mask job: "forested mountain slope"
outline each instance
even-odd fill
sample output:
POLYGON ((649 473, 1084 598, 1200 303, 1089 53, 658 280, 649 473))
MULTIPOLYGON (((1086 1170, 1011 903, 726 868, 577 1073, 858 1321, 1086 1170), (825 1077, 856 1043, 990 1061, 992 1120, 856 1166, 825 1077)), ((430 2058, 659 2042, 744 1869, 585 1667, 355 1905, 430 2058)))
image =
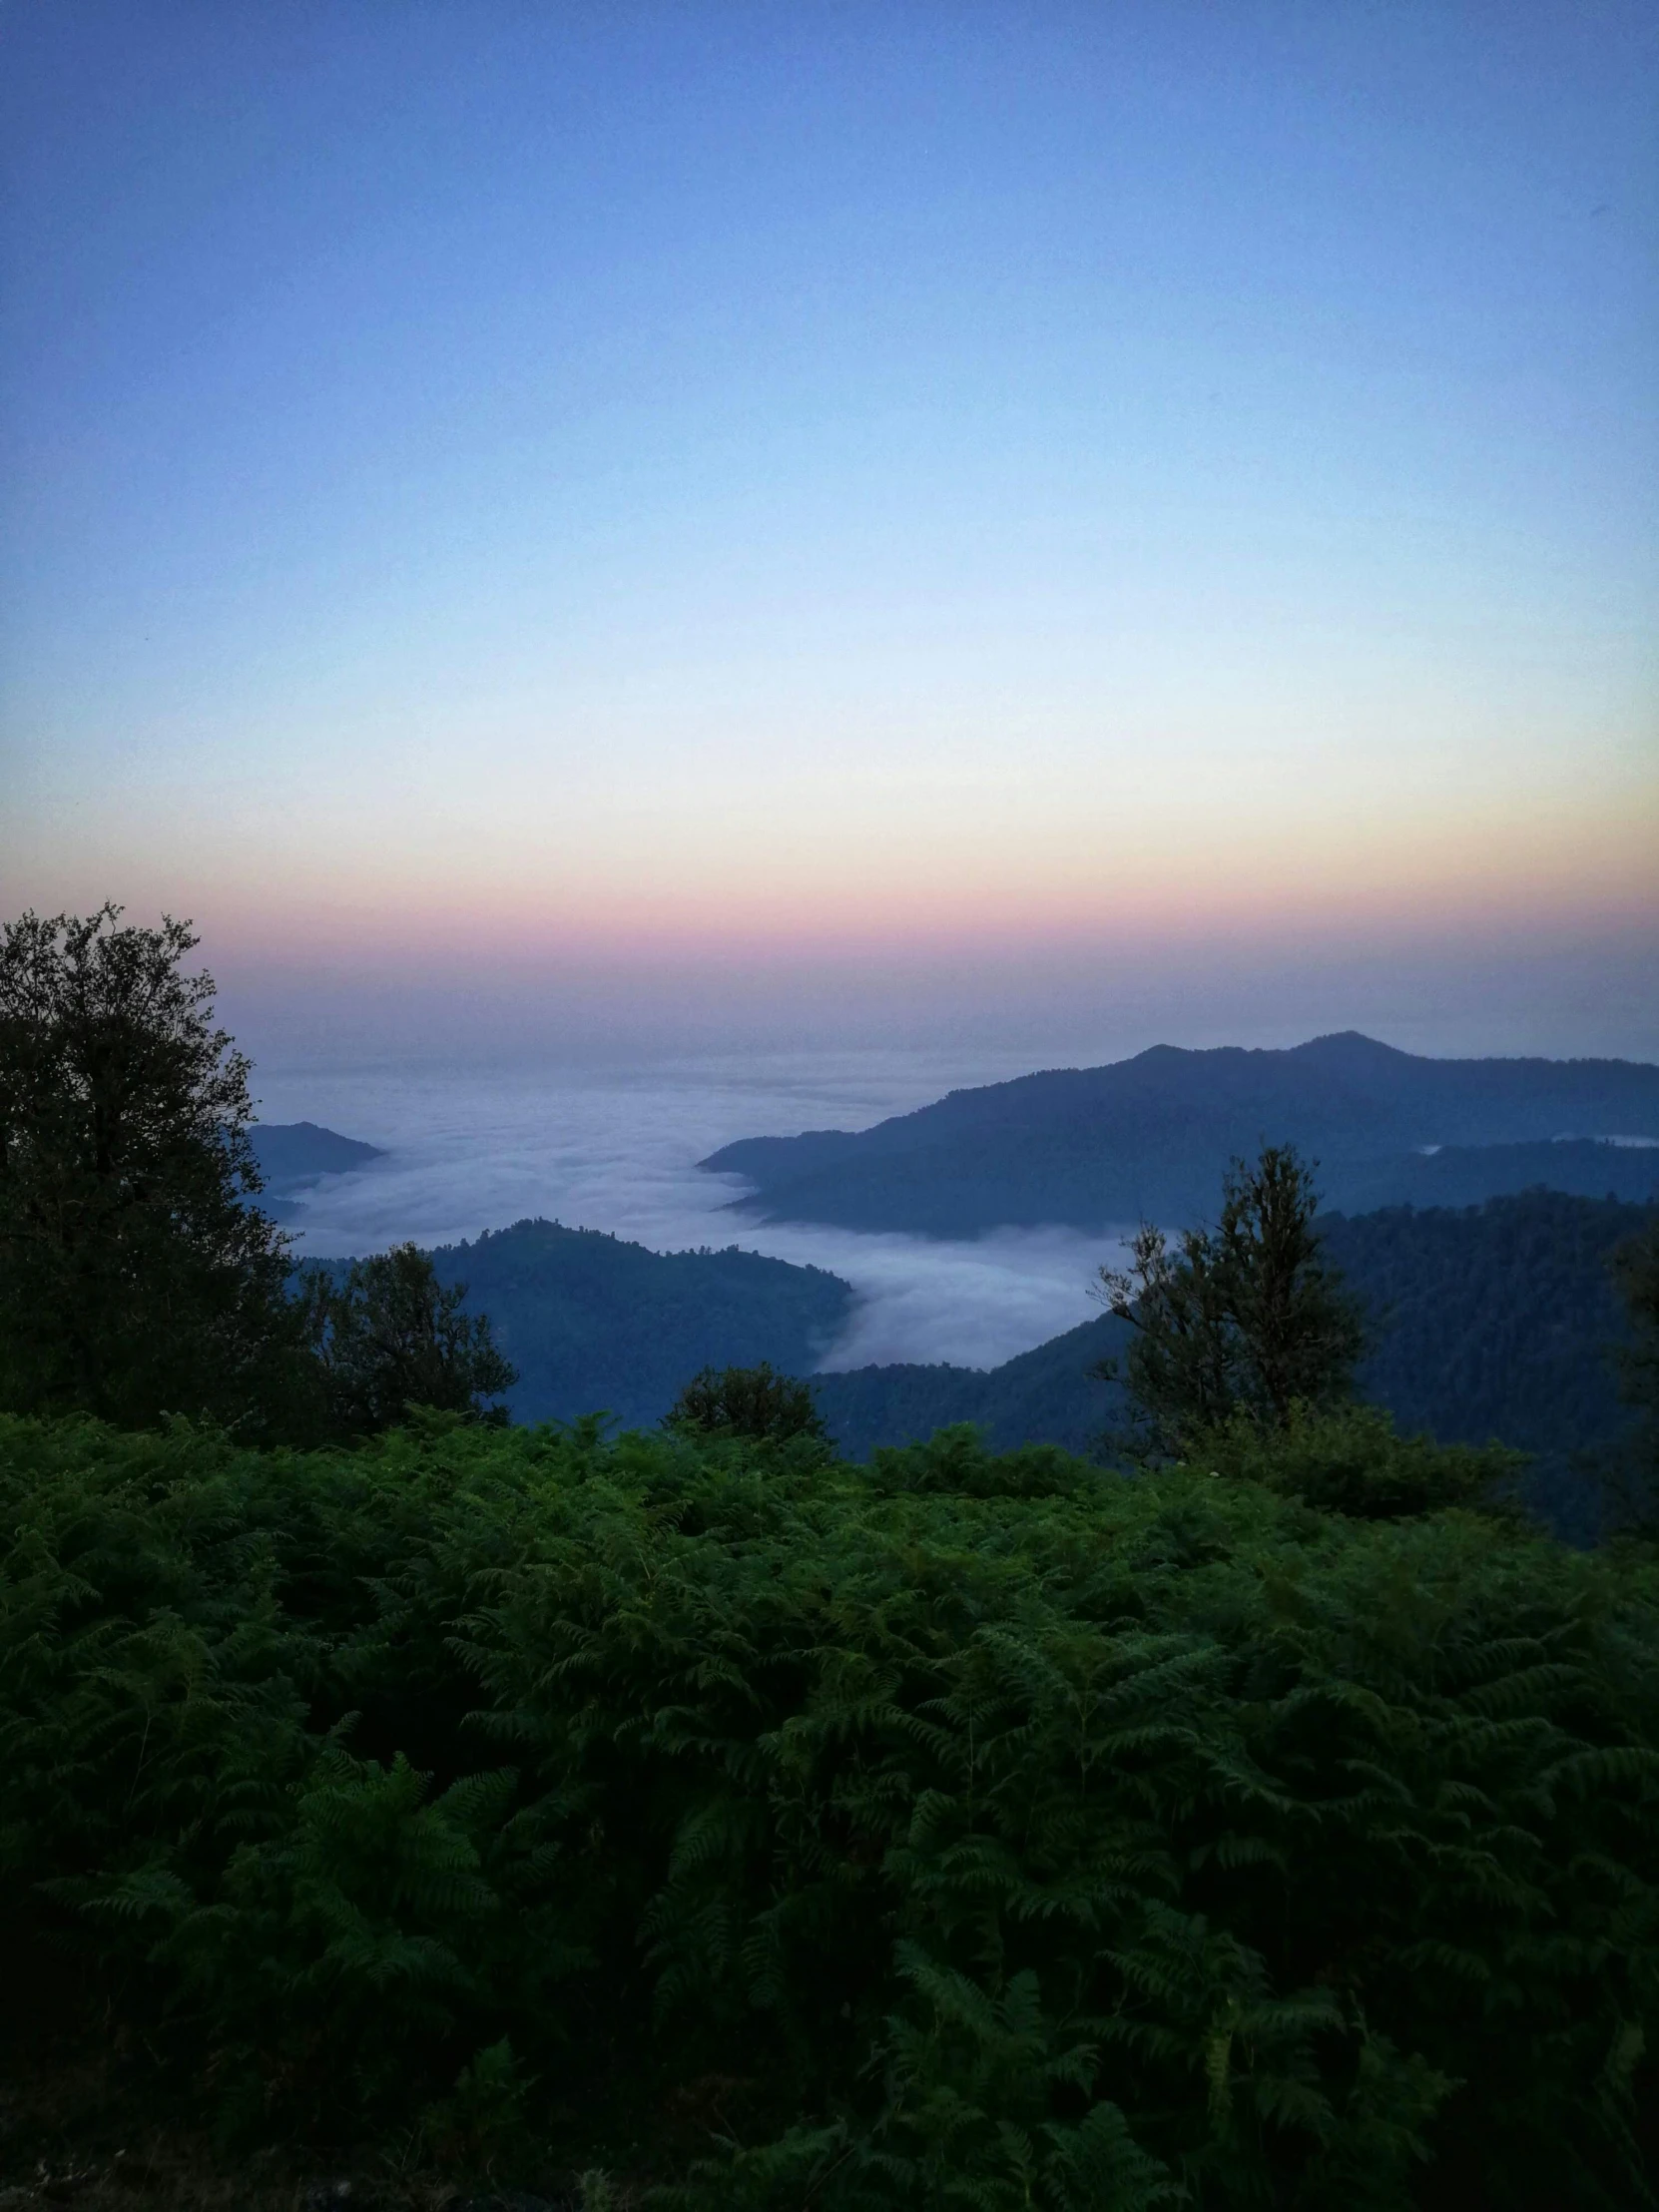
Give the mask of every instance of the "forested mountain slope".
POLYGON ((757 1187, 749 1203, 768 1220, 805 1220, 940 1236, 970 1235, 1000 1224, 1068 1223, 1089 1229, 1146 1218, 1174 1223, 1207 1216, 1229 1157, 1254 1154, 1263 1142, 1294 1145, 1317 1160, 1330 1205, 1350 1210, 1388 1203, 1465 1202, 1536 1183, 1645 1200, 1659 1181, 1659 1152, 1587 1142, 1610 1137, 1659 1139, 1659 1066, 1615 1060, 1430 1060, 1347 1032, 1281 1050, 1153 1048, 1126 1061, 1094 1069, 1052 1071, 964 1091, 859 1133, 829 1131, 739 1141, 708 1157, 706 1169, 745 1176, 757 1187), (1449 1160, 1418 1148, 1456 1148, 1449 1160))
POLYGON ((383 1149, 305 1120, 291 1124, 254 1124, 248 1136, 265 1186, 259 1198, 260 1209, 270 1218, 283 1223, 293 1221, 305 1211, 297 1195, 314 1187, 323 1177, 361 1169, 386 1156, 383 1149))
POLYGON ((876 1447, 922 1439, 941 1427, 968 1420, 982 1428, 989 1449, 1003 1451, 1031 1442, 1052 1442, 1084 1455, 1095 1455, 1104 1431, 1124 1417, 1120 1392, 1087 1375, 1088 1368, 1124 1349, 1128 1327, 1103 1314, 989 1371, 940 1365, 905 1364, 821 1374, 812 1379, 819 1405, 842 1454, 861 1461, 876 1447))
POLYGON ((441 1283, 466 1282, 468 1309, 490 1315, 498 1344, 521 1374, 507 1400, 515 1420, 570 1419, 603 1408, 630 1426, 658 1421, 689 1378, 705 1365, 770 1363, 786 1372, 803 1373, 815 1367, 848 1314, 851 1288, 832 1274, 733 1249, 660 1254, 610 1235, 529 1219, 431 1254, 441 1283))
POLYGON ((1464 1211, 1395 1209, 1324 1222, 1326 1252, 1366 1301, 1378 1333, 1376 1347, 1360 1373, 1366 1394, 1393 1408, 1402 1424, 1426 1427, 1444 1440, 1479 1442, 1493 1435, 1551 1458, 1606 1441, 1625 1421, 1607 1347, 1623 1338, 1625 1320, 1606 1264, 1613 1248, 1640 1228, 1649 1215, 1645 1208, 1536 1191, 1464 1211))
MULTIPOLYGON (((1460 1210, 1389 1210, 1357 1217, 1327 1215, 1321 1222, 1327 1253, 1362 1300, 1376 1333, 1376 1347, 1359 1372, 1363 1395, 1389 1408, 1402 1430, 1426 1429, 1444 1442, 1501 1440, 1538 1455, 1536 1494, 1553 1519, 1576 1536, 1589 1533, 1584 1482, 1574 1473, 1573 1454, 1606 1446, 1627 1423, 1607 1348, 1622 1335, 1622 1317, 1606 1265, 1610 1252, 1649 1218, 1643 1207, 1535 1191, 1460 1210)), ((875 1368, 816 1378, 820 1405, 844 1452, 862 1458, 877 1444, 907 1442, 951 1421, 976 1421, 995 1450, 1045 1440, 1086 1452, 1123 1414, 1117 1393, 1085 1371, 1124 1348, 1126 1326, 1103 1315, 989 1372, 921 1366, 875 1368)))
POLYGON ((268 1189, 286 1195, 313 1185, 324 1175, 351 1171, 386 1156, 383 1149, 305 1120, 291 1124, 253 1124, 248 1136, 268 1189))

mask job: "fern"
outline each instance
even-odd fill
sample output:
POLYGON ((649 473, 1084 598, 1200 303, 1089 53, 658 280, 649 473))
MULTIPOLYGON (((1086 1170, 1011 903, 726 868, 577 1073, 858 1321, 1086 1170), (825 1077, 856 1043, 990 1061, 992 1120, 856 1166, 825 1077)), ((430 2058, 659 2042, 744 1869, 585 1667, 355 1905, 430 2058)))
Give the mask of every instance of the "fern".
POLYGON ((1659 2026, 1659 1576, 1643 1552, 1583 1557, 1485 1514, 1370 1519, 1319 1512, 1278 1484, 1175 1470, 1132 1482, 1050 1456, 999 1462, 961 1432, 862 1470, 762 1440, 423 1424, 351 1453, 256 1454, 180 1425, 162 1437, 10 1421, 0 1447, 0 1851, 28 1944, 70 1944, 186 2095, 247 2131, 404 2130, 431 2156, 486 2162, 531 2144, 602 2191, 640 2144, 681 2205, 894 2212, 901 2207, 1319 2207, 1634 2205, 1647 2201, 1641 2132, 1659 2026))

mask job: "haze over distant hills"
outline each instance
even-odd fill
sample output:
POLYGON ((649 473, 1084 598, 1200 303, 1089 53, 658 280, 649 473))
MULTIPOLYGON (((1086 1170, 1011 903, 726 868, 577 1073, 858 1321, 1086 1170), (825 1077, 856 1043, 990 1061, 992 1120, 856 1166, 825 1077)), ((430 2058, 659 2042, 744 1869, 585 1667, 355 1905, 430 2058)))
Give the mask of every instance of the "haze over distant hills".
POLYGON ((746 1176, 757 1189, 734 1204, 766 1219, 960 1238, 1003 1225, 1063 1224, 1088 1230, 1144 1218, 1186 1223, 1212 1214, 1226 1162, 1267 1142, 1291 1142, 1317 1161, 1326 1204, 1350 1212, 1396 1204, 1465 1205, 1539 1184, 1584 1195, 1646 1200, 1659 1176, 1659 1066, 1619 1060, 1431 1059, 1406 1053, 1355 1032, 1340 1032, 1285 1050, 1156 1048, 1105 1067, 1049 1071, 964 1091, 857 1133, 831 1130, 738 1140, 705 1159, 705 1169, 746 1176))

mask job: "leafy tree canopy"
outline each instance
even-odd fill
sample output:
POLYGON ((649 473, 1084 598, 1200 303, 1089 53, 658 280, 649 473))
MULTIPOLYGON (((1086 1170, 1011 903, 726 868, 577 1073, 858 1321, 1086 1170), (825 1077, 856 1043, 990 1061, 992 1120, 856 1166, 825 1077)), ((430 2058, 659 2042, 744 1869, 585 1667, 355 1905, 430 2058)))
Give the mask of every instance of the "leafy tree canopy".
POLYGON ((1500 1445, 1443 1444, 1424 1434, 1398 1435, 1386 1409, 1356 1403, 1320 1411, 1298 1401, 1283 1426, 1269 1427, 1243 1408, 1223 1424, 1188 1431, 1187 1454, 1192 1467, 1236 1479, 1246 1479, 1320 1509, 1366 1519, 1399 1519, 1453 1506, 1504 1514, 1519 1511, 1512 1501, 1527 1461, 1525 1454, 1500 1445))
POLYGON ((439 1285, 429 1254, 406 1242, 383 1254, 352 1262, 341 1280, 322 1270, 307 1270, 300 1281, 312 1342, 320 1361, 330 1428, 341 1436, 368 1436, 400 1423, 415 1405, 504 1423, 507 1411, 492 1403, 517 1381, 516 1371, 497 1349, 488 1317, 463 1312, 466 1284, 439 1285))
POLYGON ((1616 1513, 1623 1522, 1653 1532, 1659 1528, 1659 1214, 1612 1254, 1611 1271, 1626 1312, 1629 1341, 1615 1348, 1622 1395, 1638 1412, 1637 1424, 1629 1438, 1614 1483, 1616 1513))
MULTIPOLYGON (((1236 1158, 1227 1172, 1217 1226, 1183 1230, 1172 1249, 1164 1230, 1144 1224, 1134 1241, 1127 1270, 1101 1269, 1097 1294, 1113 1315, 1136 1332, 1122 1365, 1121 1380, 1151 1451, 1179 1456, 1192 1432, 1223 1427, 1241 1414, 1283 1429, 1298 1406, 1328 1407, 1349 1398, 1366 1338, 1358 1307, 1323 1262, 1314 1223, 1319 1203, 1310 1171, 1290 1147, 1266 1146, 1254 1166, 1236 1158)), ((1120 1380, 1117 1362, 1099 1370, 1105 1380, 1120 1380)))
POLYGON ((26 915, 0 931, 0 1404, 25 1411, 85 1410, 124 1424, 152 1424, 168 1411, 211 1415, 257 1435, 291 1423, 295 1392, 303 1393, 304 1358, 296 1317, 284 1297, 288 1267, 283 1238, 253 1204, 262 1184, 249 1140, 249 1063, 213 1019, 213 978, 183 966, 198 941, 187 923, 167 919, 158 930, 121 924, 121 908, 109 904, 88 917, 26 915))
POLYGON ((785 1440, 802 1435, 823 1439, 827 1432, 810 1384, 774 1371, 769 1362, 752 1367, 705 1368, 686 1385, 665 1419, 665 1425, 708 1433, 726 1433, 753 1439, 785 1440))

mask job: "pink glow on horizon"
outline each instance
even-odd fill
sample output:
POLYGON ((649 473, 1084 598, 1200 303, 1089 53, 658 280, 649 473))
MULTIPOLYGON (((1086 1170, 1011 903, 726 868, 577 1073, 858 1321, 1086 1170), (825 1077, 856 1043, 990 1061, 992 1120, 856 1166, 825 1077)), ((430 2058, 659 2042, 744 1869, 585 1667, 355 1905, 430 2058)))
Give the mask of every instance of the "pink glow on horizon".
POLYGON ((886 878, 860 886, 856 896, 802 869, 800 879, 583 883, 569 889, 505 879, 407 885, 392 875, 343 896, 337 887, 215 884, 181 905, 238 962, 301 966, 319 954, 357 964, 463 969, 480 956, 512 966, 661 962, 678 965, 735 957, 769 960, 871 955, 901 962, 988 949, 1050 951, 1109 938, 1147 955, 1229 941, 1287 948, 1340 938, 1351 944, 1417 940, 1445 932, 1526 940, 1572 928, 1634 929, 1659 921, 1659 846, 1644 822, 1626 823, 1585 853, 1558 834, 1527 849, 1450 832, 1407 855, 1382 848, 1225 854, 1196 850, 1185 869, 1165 855, 1104 857, 1095 880, 1056 864, 1043 882, 1020 881, 1013 867, 986 868, 967 879, 886 878))

